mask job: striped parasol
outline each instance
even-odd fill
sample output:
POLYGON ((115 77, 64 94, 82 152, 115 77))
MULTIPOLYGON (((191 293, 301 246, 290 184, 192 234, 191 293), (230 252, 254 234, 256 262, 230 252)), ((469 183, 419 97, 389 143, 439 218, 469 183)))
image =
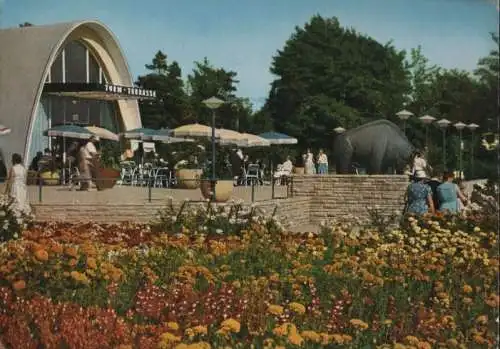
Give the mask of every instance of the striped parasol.
MULTIPOLYGON (((211 137, 212 132, 212 128, 202 124, 197 123, 193 124, 184 125, 176 128, 172 131, 175 137, 211 137)), ((218 131, 216 128, 215 135, 218 139, 218 131)))
POLYGON ((247 133, 242 133, 242 135, 244 139, 240 146, 245 147, 271 146, 269 145, 271 145, 270 141, 264 138, 260 137, 259 136, 247 133))
POLYGON ((120 137, 116 134, 107 129, 95 126, 88 126, 84 128, 86 129, 101 139, 111 140, 114 141, 118 141, 120 137))

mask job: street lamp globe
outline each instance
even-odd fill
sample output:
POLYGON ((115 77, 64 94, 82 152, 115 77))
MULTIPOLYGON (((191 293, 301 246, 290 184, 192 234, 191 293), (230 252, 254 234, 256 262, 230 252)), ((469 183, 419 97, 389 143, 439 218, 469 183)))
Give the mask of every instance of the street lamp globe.
POLYGON ((444 118, 442 119, 441 119, 436 122, 439 127, 443 129, 447 128, 451 123, 450 121, 444 118))
POLYGON ((475 124, 476 123, 472 123, 465 126, 471 131, 475 131, 478 127, 479 129, 479 125, 475 124))
POLYGON ((457 130, 461 131, 462 130, 466 127, 468 126, 466 124, 461 122, 458 122, 454 124, 454 126, 457 130))
POLYGON ((210 109, 214 110, 219 108, 223 103, 224 105, 224 101, 216 97, 210 97, 202 102, 204 105, 210 109))
POLYGON ((410 117, 414 115, 413 113, 407 110, 403 110, 397 113, 396 114, 400 120, 405 121, 409 119, 410 117))
POLYGON ((418 118, 423 122, 423 123, 427 125, 428 124, 430 124, 436 120, 436 118, 429 115, 425 115, 421 117, 418 118))
POLYGON ((333 130, 338 134, 340 134, 346 131, 346 129, 342 127, 338 126, 340 127, 337 127, 333 130))

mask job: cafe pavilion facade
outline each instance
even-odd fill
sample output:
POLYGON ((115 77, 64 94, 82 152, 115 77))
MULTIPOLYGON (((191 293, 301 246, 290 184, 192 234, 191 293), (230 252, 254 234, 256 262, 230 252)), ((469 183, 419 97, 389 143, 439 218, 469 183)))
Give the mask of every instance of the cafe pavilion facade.
POLYGON ((124 55, 115 36, 105 25, 96 21, 82 21, 59 24, 5 29, 0 30, 0 123, 12 129, 9 134, 0 137, 0 147, 2 158, 8 164, 13 153, 18 153, 22 155, 27 166, 37 152, 49 147, 51 140, 44 135, 44 131, 56 125, 69 124, 84 126, 98 126, 116 133, 141 127, 141 121, 138 104, 138 100, 155 98, 155 92, 135 87, 124 55))

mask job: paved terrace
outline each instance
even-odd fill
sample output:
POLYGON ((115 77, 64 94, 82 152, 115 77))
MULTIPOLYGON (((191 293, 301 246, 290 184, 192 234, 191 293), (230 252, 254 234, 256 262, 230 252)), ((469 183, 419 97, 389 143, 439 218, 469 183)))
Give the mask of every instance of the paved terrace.
MULTIPOLYGON (((114 204, 122 204, 126 205, 147 203, 149 199, 149 189, 145 187, 115 186, 111 189, 100 191, 93 189, 87 192, 75 190, 70 190, 69 187, 55 186, 43 186, 41 190, 41 204, 66 204, 70 205, 85 204, 103 205, 114 204)), ((182 189, 160 188, 151 188, 151 203, 157 203, 164 202, 171 196, 174 201, 193 200, 203 200, 200 189, 182 189)), ((246 203, 252 202, 252 187, 239 187, 233 188, 233 200, 242 200, 246 203)), ((270 185, 264 186, 255 186, 254 193, 254 201, 264 201, 272 199, 272 189, 270 185)), ((30 204, 39 204, 39 186, 28 186, 30 204)), ((288 189, 284 186, 275 186, 275 198, 286 198, 288 189)), ((4 190, 1 186, 0 190, 4 190)))

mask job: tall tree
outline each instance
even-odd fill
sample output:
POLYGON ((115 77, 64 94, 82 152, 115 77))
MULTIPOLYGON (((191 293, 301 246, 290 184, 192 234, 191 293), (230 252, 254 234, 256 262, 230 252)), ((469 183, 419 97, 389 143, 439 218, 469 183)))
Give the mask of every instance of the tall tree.
POLYGON ((195 62, 195 66, 192 72, 188 77, 188 86, 191 106, 197 121, 207 124, 211 124, 211 113, 202 102, 206 99, 215 96, 227 102, 217 110, 216 126, 234 129, 241 129, 239 124, 246 121, 250 116, 251 112, 251 108, 248 101, 240 98, 236 97, 237 85, 239 81, 236 79, 237 73, 233 71, 227 71, 222 68, 217 68, 212 65, 207 58, 200 62, 195 62))
POLYGON ((373 119, 393 115, 402 105, 409 90, 408 76, 404 66, 405 52, 396 50, 391 43, 383 45, 371 38, 360 34, 352 29, 342 28, 337 18, 324 18, 318 15, 313 17, 302 29, 298 27, 282 49, 273 58, 271 72, 277 77, 274 81, 265 107, 273 118, 276 129, 302 139, 307 139, 312 146, 326 146, 331 144, 332 129, 337 126, 352 127, 373 119))
POLYGON ((152 64, 146 64, 145 66, 149 73, 143 76, 139 76, 136 85, 146 89, 151 89, 156 91, 156 99, 141 101, 140 106, 143 124, 146 127, 155 129, 168 127, 173 128, 186 121, 190 116, 188 105, 187 96, 184 90, 181 68, 175 60, 169 65, 167 61, 167 55, 160 51, 158 51, 152 60, 152 64))
POLYGON ((493 125, 494 121, 497 117, 499 112, 498 107, 500 103, 500 93, 499 89, 500 83, 500 63, 499 48, 500 42, 498 33, 490 33, 495 48, 491 50, 488 56, 481 58, 478 63, 478 67, 475 72, 476 75, 481 83, 479 90, 480 96, 479 105, 481 110, 475 111, 483 116, 477 122, 490 129, 497 128, 497 125, 493 125))

